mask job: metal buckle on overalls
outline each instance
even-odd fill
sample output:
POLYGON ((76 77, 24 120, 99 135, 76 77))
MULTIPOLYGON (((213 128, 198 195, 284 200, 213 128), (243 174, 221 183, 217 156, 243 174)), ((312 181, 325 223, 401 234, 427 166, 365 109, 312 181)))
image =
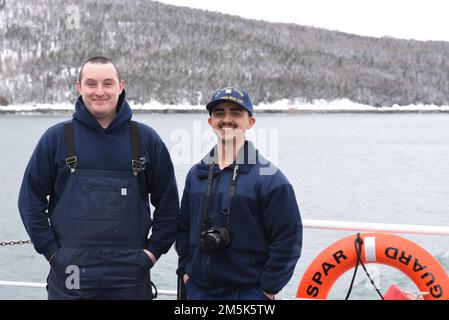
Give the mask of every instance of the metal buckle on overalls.
POLYGON ((232 211, 228 208, 224 209, 221 209, 221 213, 225 216, 226 216, 230 215, 230 211, 232 211))
POLYGON ((136 176, 138 175, 138 171, 142 170, 142 167, 144 162, 137 160, 132 160, 132 166, 135 177, 136 176))
POLYGON ((66 158, 65 161, 66 165, 69 166, 71 174, 75 172, 75 168, 77 163, 77 157, 75 156, 71 156, 73 157, 66 158))

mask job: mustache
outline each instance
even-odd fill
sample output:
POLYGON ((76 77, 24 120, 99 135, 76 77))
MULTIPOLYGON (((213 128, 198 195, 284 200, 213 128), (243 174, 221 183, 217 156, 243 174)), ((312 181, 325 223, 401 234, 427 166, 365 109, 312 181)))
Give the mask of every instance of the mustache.
POLYGON ((224 127, 225 126, 233 126, 234 128, 238 126, 237 123, 230 121, 232 122, 225 121, 223 121, 219 123, 218 126, 220 128, 224 127))

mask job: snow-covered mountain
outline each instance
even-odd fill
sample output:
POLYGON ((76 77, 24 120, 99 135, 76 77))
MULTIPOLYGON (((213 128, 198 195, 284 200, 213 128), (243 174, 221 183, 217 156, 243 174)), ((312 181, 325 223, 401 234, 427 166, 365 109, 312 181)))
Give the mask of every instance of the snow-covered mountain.
POLYGON ((176 7, 146 0, 97 1, 89 0, 65 1, 53 0, 0 0, 0 104, 49 103, 73 101, 76 94, 74 85, 81 62, 94 55, 104 55, 113 59, 119 67, 126 84, 129 99, 138 103, 153 101, 170 105, 202 105, 207 101, 214 90, 232 84, 246 88, 256 104, 271 103, 284 99, 307 101, 348 99, 353 102, 372 106, 413 105, 449 105, 449 43, 364 37, 291 24, 278 24, 252 20, 195 9, 176 7))

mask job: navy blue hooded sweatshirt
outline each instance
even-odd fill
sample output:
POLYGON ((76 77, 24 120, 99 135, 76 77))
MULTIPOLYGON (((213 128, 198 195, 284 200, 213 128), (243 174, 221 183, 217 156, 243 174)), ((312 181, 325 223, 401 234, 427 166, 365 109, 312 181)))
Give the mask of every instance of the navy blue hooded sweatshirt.
MULTIPOLYGON (((188 274, 194 283, 212 294, 229 289, 249 286, 258 287, 268 293, 276 294, 285 286, 292 276, 296 263, 300 256, 302 244, 302 223, 293 188, 281 171, 262 157, 250 142, 246 142, 244 148, 244 163, 240 164, 235 196, 231 204, 230 225, 231 243, 228 247, 210 251, 199 248, 200 234, 203 229, 203 214, 209 167, 206 157, 198 164, 192 167, 188 174, 182 199, 177 244, 179 259, 178 275, 188 274), (256 154, 256 161, 251 160, 250 154, 256 154)), ((212 226, 226 227, 226 218, 222 210, 228 207, 230 185, 233 172, 233 165, 221 170, 215 164, 208 210, 212 226)), ((213 149, 209 155, 215 154, 213 149)))
MULTIPOLYGON (((70 173, 65 161, 66 155, 66 148, 64 140, 64 123, 59 123, 48 129, 40 139, 33 153, 26 169, 20 191, 18 204, 22 220, 37 252, 42 254, 49 260, 58 250, 60 246, 49 223, 53 210, 58 203, 70 173)), ((154 254, 157 258, 168 251, 176 238, 176 227, 179 208, 179 202, 176 182, 172 163, 167 149, 158 134, 149 126, 139 123, 140 141, 140 153, 149 161, 143 175, 139 175, 139 188, 142 201, 147 208, 150 216, 149 199, 155 208, 152 225, 151 236, 147 242, 146 248, 154 254)), ((78 159, 77 168, 92 170, 111 171, 131 171, 131 150, 129 122, 132 116, 132 111, 125 99, 125 90, 119 97, 116 118, 105 130, 88 111, 80 96, 76 102, 73 120, 75 148, 78 159)))

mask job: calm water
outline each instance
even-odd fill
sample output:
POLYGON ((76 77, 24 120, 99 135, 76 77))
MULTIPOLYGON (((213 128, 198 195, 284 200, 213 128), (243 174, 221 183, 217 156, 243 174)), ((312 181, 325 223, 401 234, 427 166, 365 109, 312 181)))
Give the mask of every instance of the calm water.
MULTIPOLYGON (((254 142, 264 150, 267 157, 275 160, 294 186, 303 218, 449 226, 449 114, 308 114, 304 115, 258 115, 256 126, 252 129, 254 142)), ((0 123, 0 223, 0 240, 26 239, 27 235, 21 223, 16 203, 23 172, 37 141, 46 128, 69 117, 67 116, 0 116, 0 123)), ((142 114, 134 118, 150 125, 158 131, 172 153, 180 192, 188 169, 214 141, 207 126, 205 114, 178 114, 174 115, 142 114)), ((44 258, 36 253, 30 245, 15 247, 0 247, 0 280, 45 282, 49 266, 44 258)), ((350 232, 305 229, 303 252, 292 279, 284 290, 285 299, 294 297, 301 276, 314 257, 329 244, 350 234, 350 232)), ((173 250, 159 260, 152 272, 152 277, 159 289, 176 290, 176 255, 173 250)), ((389 267, 369 265, 369 269, 383 292, 394 282, 406 290, 418 291, 412 282, 404 275, 389 267)), ((449 270, 449 237, 405 235, 427 249, 449 270)), ((0 288, 0 299, 46 299, 45 289, 0 288)), ((360 270, 351 297, 362 299, 379 299, 360 270)), ((353 272, 349 272, 338 280, 329 297, 335 299, 344 299, 353 272)))

